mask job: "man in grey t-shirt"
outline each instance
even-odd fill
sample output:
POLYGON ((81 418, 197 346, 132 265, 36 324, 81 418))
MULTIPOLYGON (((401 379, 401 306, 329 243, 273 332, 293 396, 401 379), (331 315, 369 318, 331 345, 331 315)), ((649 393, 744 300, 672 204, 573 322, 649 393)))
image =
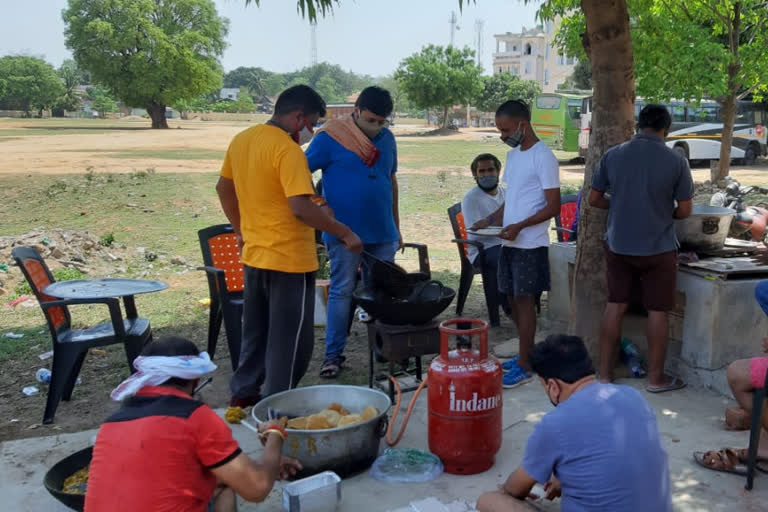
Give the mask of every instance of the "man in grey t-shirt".
POLYGON ((535 510, 525 502, 536 482, 544 485, 547 500, 562 496, 561 512, 672 512, 667 454, 662 444, 653 410, 637 391, 629 387, 597 382, 591 360, 582 340, 576 336, 553 335, 535 345, 530 356, 530 363, 555 409, 544 416, 529 437, 521 465, 497 491, 482 495, 475 507, 481 512, 510 512, 535 510))
POLYGON ((605 153, 593 177, 589 200, 593 207, 609 210, 605 242, 608 300, 601 324, 600 345, 600 379, 604 382, 612 381, 617 356, 622 320, 637 285, 642 291, 642 304, 648 312, 649 380, 647 391, 656 393, 682 388, 685 384, 680 378, 667 376, 664 369, 668 339, 668 313, 675 305, 678 242, 675 233, 674 220, 688 217, 692 212, 693 182, 687 160, 663 143, 671 124, 671 117, 665 106, 647 104, 640 113, 638 125, 640 133, 628 142, 613 148, 605 153), (610 200, 604 195, 610 192, 610 200))

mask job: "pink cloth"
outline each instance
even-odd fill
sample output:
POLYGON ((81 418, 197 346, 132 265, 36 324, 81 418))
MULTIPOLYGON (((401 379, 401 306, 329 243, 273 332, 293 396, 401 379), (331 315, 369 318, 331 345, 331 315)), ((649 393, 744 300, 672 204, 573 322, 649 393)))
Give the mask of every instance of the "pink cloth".
POLYGON ((768 370, 768 357, 758 357, 750 359, 750 380, 753 388, 761 388, 765 386, 766 373, 768 370))

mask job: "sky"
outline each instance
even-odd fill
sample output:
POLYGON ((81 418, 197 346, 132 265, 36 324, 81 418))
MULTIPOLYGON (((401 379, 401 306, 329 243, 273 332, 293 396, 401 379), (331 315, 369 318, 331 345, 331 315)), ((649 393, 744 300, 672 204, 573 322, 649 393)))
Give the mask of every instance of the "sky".
MULTIPOLYGON (((459 28, 455 33, 455 45, 475 47, 475 20, 484 20, 482 64, 486 74, 490 74, 495 42, 493 35, 508 32, 519 32, 521 28, 535 25, 536 3, 526 5, 522 0, 479 0, 459 11, 458 0, 342 0, 331 16, 318 20, 316 33, 318 60, 340 65, 343 69, 379 77, 392 73, 402 59, 418 51, 427 44, 447 45, 449 41, 451 10, 456 12, 459 28)), ((253 66, 279 72, 293 71, 311 64, 311 32, 309 23, 296 12, 296 0, 261 0, 260 8, 252 4, 246 7, 244 0, 214 0, 219 14, 230 19, 230 29, 227 38, 229 45, 222 58, 223 68, 228 71, 240 66, 253 66)), ((0 0, 0 10, 3 14, 3 27, 0 31, 0 56, 21 54, 41 57, 57 67, 71 55, 65 46, 61 13, 68 0, 0 0)))

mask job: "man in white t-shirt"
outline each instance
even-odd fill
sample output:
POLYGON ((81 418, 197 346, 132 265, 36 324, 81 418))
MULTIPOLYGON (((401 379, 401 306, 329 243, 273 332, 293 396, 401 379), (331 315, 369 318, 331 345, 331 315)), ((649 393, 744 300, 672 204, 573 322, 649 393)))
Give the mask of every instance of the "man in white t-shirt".
POLYGON ((508 365, 509 370, 504 377, 504 387, 515 387, 532 379, 528 357, 534 343, 536 324, 535 299, 544 291, 549 291, 550 283, 548 255, 550 219, 558 215, 560 210, 559 169, 558 161, 550 149, 538 139, 530 123, 531 116, 528 106, 520 100, 509 100, 497 109, 495 121, 503 142, 513 148, 507 154, 504 178, 506 189, 505 205, 487 218, 476 223, 473 228, 481 228, 490 225, 504 225, 501 236, 503 240, 499 266, 499 289, 510 297, 513 318, 519 331, 520 347, 517 363, 508 365))
MULTIPOLYGON (((484 153, 475 157, 471 164, 471 171, 477 185, 466 193, 461 203, 461 209, 464 219, 465 226, 471 226, 480 220, 495 212, 504 205, 505 195, 505 188, 499 184, 501 162, 494 154, 484 153)), ((475 268, 481 271, 484 291, 491 327, 500 326, 499 307, 500 305, 506 314, 510 314, 509 304, 506 296, 498 291, 498 263, 500 255, 502 239, 495 237, 481 236, 468 233, 468 238, 483 244, 483 258, 478 258, 478 249, 472 245, 468 245, 468 258, 475 268)))

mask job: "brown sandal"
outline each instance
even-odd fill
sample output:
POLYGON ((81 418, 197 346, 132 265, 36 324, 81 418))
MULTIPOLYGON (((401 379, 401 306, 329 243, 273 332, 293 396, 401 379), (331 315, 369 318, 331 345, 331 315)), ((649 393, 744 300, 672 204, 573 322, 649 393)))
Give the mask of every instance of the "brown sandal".
POLYGON ((747 468, 745 464, 741 462, 738 451, 733 449, 726 448, 721 450, 713 450, 705 452, 693 452, 694 460, 703 467, 711 470, 736 474, 744 476, 747 474, 747 468))

